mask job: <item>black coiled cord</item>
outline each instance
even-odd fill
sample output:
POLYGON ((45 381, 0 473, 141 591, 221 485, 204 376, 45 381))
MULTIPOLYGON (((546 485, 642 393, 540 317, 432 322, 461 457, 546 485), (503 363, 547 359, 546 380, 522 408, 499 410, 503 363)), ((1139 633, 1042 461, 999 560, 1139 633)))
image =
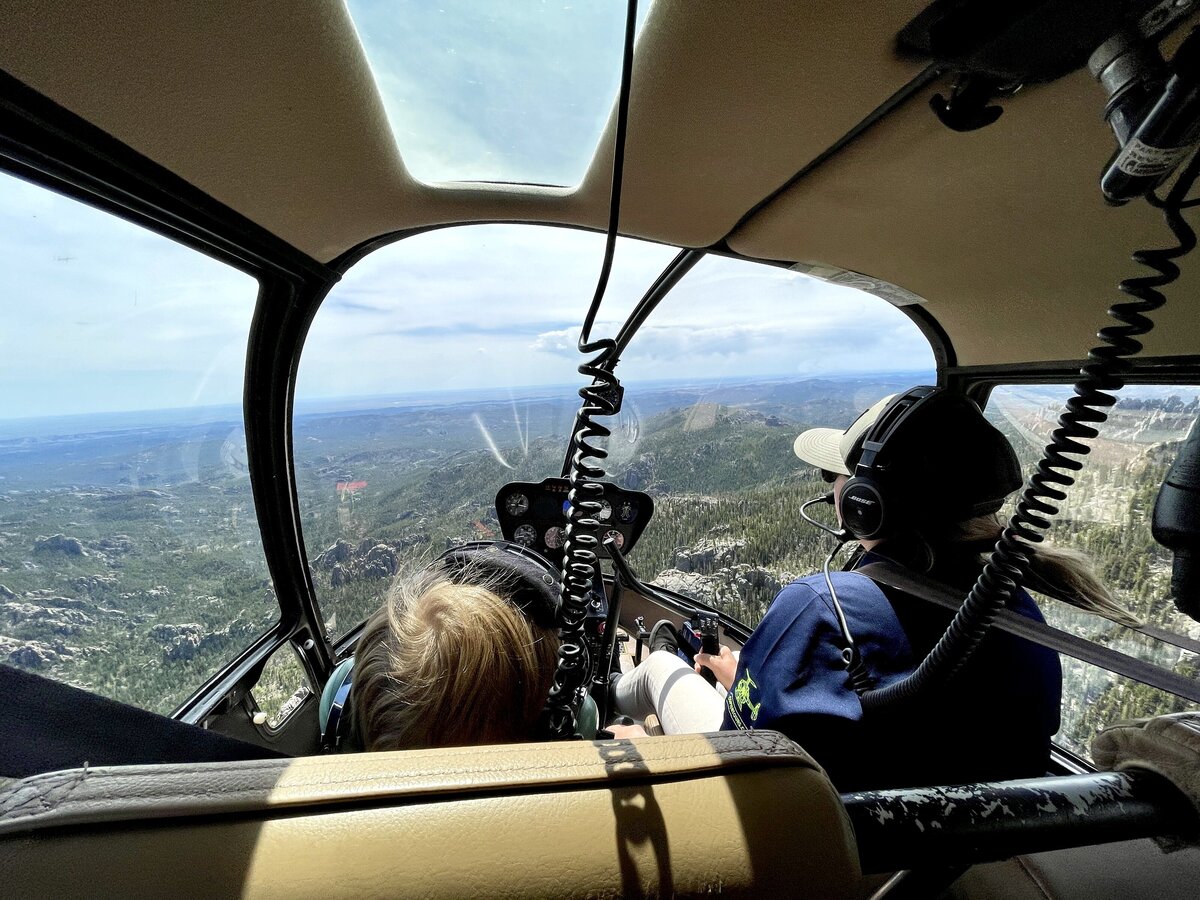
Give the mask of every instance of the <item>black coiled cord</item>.
POLYGON ((1196 247, 1196 234, 1181 215, 1194 201, 1184 202, 1200 171, 1200 153, 1191 160, 1164 201, 1148 194, 1151 204, 1163 210, 1166 222, 1179 244, 1173 248, 1135 251, 1132 260, 1154 270, 1156 274, 1126 279, 1118 285, 1121 292, 1135 299, 1112 305, 1107 314, 1121 324, 1104 327, 1097 335, 1103 343, 1092 349, 1078 381, 1046 449, 990 559, 942 638, 912 674, 888 687, 865 692, 860 698, 865 711, 913 698, 925 686, 946 682, 967 662, 998 613, 1029 572, 1031 546, 1042 542, 1061 501, 1067 496, 1063 489, 1075 483, 1069 472, 1080 471, 1082 463, 1063 454, 1086 455, 1091 449, 1081 442, 1095 438, 1116 398, 1109 391, 1120 390, 1131 367, 1127 359, 1143 349, 1139 339, 1154 327, 1148 315, 1166 302, 1159 289, 1175 281, 1181 272, 1174 261, 1196 247))
POLYGON ((563 582, 558 618, 560 631, 559 661, 545 709, 545 726, 548 737, 565 738, 575 734, 575 701, 591 670, 585 643, 580 639, 599 562, 599 513, 604 490, 604 470, 597 462, 607 457, 607 452, 588 441, 610 436, 611 430, 596 421, 596 417, 615 415, 619 408, 619 382, 604 366, 608 351, 579 367, 579 373, 593 377, 593 383, 579 391, 583 403, 577 416, 573 442, 575 448, 568 477, 567 520, 564 545, 563 582))
POLYGON ((610 208, 605 254, 594 295, 584 321, 578 345, 579 353, 596 355, 578 367, 579 373, 591 379, 590 385, 578 391, 582 401, 571 437, 573 450, 567 475, 569 484, 561 601, 558 613, 560 646, 554 679, 541 717, 540 730, 545 738, 557 739, 575 737, 578 702, 591 667, 583 637, 583 628, 599 561, 599 520, 595 517, 601 508, 603 468, 593 462, 605 459, 607 452, 589 441, 610 436, 612 432, 595 418, 615 415, 620 409, 622 389, 613 372, 619 351, 615 339, 590 340, 591 332, 609 280, 618 229, 625 139, 627 131, 637 0, 628 0, 621 82, 618 98, 610 208))

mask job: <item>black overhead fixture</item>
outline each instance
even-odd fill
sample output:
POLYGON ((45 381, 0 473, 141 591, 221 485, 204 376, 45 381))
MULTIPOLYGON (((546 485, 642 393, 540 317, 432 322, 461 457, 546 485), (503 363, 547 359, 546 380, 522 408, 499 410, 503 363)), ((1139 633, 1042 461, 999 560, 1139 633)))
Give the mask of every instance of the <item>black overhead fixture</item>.
POLYGON ((1085 66, 1096 49, 1120 31, 1148 39, 1158 38, 1200 4, 1200 0, 936 0, 902 29, 897 38, 900 53, 932 60, 955 79, 950 95, 936 94, 929 104, 944 125, 960 133, 985 127, 998 120, 1004 109, 995 102, 1012 96, 1025 84, 1049 82, 1085 66))

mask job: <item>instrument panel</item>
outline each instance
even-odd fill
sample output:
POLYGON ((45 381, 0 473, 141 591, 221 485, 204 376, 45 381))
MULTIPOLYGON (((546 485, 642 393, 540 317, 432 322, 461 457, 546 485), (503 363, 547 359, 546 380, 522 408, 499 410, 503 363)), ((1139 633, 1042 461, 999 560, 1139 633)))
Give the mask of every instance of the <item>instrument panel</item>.
MULTIPOLYGON (((511 482, 500 489, 495 500, 498 519, 504 538, 540 552, 556 564, 562 561, 567 520, 566 513, 569 484, 566 478, 548 478, 539 483, 511 482)), ((595 517, 600 524, 599 536, 601 541, 611 534, 623 554, 628 555, 653 514, 653 500, 648 494, 624 489, 614 484, 603 482, 604 491, 600 509, 595 517)), ((607 552, 601 546, 600 555, 606 558, 607 552)))

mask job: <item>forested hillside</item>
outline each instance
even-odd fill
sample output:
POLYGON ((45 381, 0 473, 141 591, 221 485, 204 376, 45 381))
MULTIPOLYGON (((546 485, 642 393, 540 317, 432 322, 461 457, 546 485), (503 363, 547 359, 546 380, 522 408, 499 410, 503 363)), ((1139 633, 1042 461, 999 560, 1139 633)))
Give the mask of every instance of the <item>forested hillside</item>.
MULTIPOLYGON (((0 441, 0 659, 158 711, 169 711, 237 650, 247 645, 279 614, 262 555, 236 424, 227 422, 185 432, 162 427, 0 441)), ((708 600, 749 625, 759 619, 782 584, 819 568, 833 541, 800 519, 800 503, 829 489, 790 452, 795 434, 811 425, 846 425, 863 406, 905 380, 816 380, 719 386, 672 386, 632 396, 612 441, 612 480, 655 497, 656 513, 629 559, 642 578, 708 600)), ((504 483, 558 476, 575 401, 570 397, 415 407, 394 406, 298 416, 295 435, 297 480, 312 576, 331 632, 342 635, 377 607, 395 575, 464 540, 499 537, 493 498, 504 483)), ((1085 551, 1122 602, 1152 624, 1200 639, 1200 625, 1176 613, 1167 593, 1170 558, 1149 536, 1148 518, 1162 478, 1198 407, 1195 395, 1176 397, 1149 388, 1119 405, 1050 534, 1050 541, 1085 551)), ((1179 700, 1066 659, 1062 743, 1081 752, 1104 721, 1182 708, 1179 700)), ((1062 391, 1025 387, 996 392, 988 411, 1032 468, 1053 425, 1062 391)), ((1051 623, 1182 673, 1197 674, 1197 656, 1044 597, 1041 604, 1051 623)), ((296 667, 275 666, 258 694, 277 703, 295 687, 296 667)))

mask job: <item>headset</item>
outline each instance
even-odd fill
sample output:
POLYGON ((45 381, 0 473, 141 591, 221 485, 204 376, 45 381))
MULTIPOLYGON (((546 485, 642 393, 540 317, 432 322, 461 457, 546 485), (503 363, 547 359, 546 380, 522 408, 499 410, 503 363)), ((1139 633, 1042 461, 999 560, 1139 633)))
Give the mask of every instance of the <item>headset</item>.
POLYGON ((918 386, 894 398, 865 432, 853 474, 839 495, 843 527, 859 540, 877 540, 894 535, 900 521, 967 519, 998 510, 1006 497, 1023 483, 1019 462, 1006 438, 984 418, 978 406, 965 395, 930 386, 918 386), (921 435, 931 449, 924 458, 914 453, 921 446, 908 440, 911 433, 921 435), (946 484, 931 484, 938 478, 946 484))
POLYGON ((861 452, 853 474, 841 491, 840 504, 843 527, 859 540, 879 539, 891 531, 891 521, 897 517, 897 489, 892 483, 895 479, 890 469, 888 444, 895 446, 896 436, 904 432, 916 413, 944 394, 938 387, 918 386, 894 398, 865 433, 861 443, 861 452))
MULTIPOLYGON (((494 585, 503 596, 520 609, 530 622, 544 628, 556 628, 561 576, 545 556, 521 545, 504 541, 478 541, 456 546, 446 551, 431 564, 429 569, 441 569, 453 581, 460 583, 486 583, 494 585)), ((322 747, 328 751, 363 749, 361 736, 354 722, 349 704, 354 679, 352 655, 337 665, 323 689, 318 712, 322 747)))

